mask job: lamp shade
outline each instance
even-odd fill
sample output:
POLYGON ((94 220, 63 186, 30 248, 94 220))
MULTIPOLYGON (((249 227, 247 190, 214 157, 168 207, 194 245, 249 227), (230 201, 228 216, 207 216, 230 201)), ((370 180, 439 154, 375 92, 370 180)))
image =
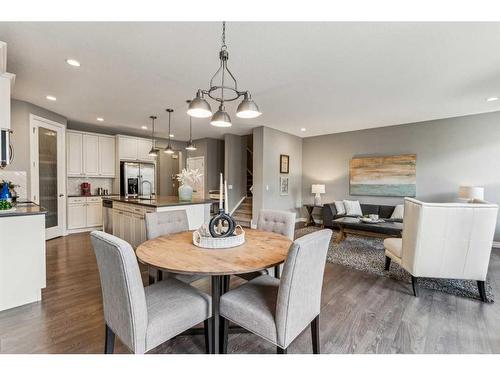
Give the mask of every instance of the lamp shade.
POLYGON ((324 194, 325 192, 325 185, 323 184, 312 184, 312 186, 311 190, 312 194, 324 194))
POLYGON ((201 94, 197 94, 197 95, 189 104, 187 112, 188 115, 193 117, 202 118, 206 118, 211 116, 212 115, 212 111, 210 106, 208 102, 203 98, 201 94))
POLYGON ((225 111, 223 106, 221 105, 218 110, 213 116, 211 120, 210 124, 217 127, 230 127, 231 125, 231 120, 229 115, 225 111))
POLYGON ((484 188, 482 187, 470 186, 460 186, 458 194, 460 198, 472 200, 474 199, 478 199, 483 200, 484 198, 484 188))
POLYGON ((236 115, 240 118, 255 118, 261 115, 261 113, 258 107, 255 102, 251 99, 247 97, 245 97, 242 102, 238 106, 236 115))

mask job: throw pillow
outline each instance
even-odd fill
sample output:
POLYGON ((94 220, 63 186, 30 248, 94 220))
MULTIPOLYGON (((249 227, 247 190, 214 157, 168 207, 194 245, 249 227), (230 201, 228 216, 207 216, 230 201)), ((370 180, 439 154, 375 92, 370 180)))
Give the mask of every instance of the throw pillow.
POLYGON ((343 201, 334 201, 335 206, 337 213, 337 215, 344 215, 346 214, 346 210, 343 201))
POLYGON ((362 216, 362 213, 359 201, 351 201, 345 200, 343 201, 346 211, 346 215, 351 216, 362 216))
POLYGON ((399 204, 398 206, 397 204, 390 218, 391 219, 396 219, 403 220, 404 216, 404 204, 399 204))

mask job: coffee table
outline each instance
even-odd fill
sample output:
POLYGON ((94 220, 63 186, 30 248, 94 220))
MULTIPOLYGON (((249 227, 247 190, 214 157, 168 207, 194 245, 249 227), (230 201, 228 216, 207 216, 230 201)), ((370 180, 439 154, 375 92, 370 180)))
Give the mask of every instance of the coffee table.
POLYGON ((403 223, 399 222, 386 221, 378 223, 368 223, 362 222, 359 218, 349 217, 345 217, 333 220, 339 227, 340 231, 334 242, 339 243, 345 239, 348 234, 356 234, 379 237, 385 238, 388 237, 402 237, 403 223))

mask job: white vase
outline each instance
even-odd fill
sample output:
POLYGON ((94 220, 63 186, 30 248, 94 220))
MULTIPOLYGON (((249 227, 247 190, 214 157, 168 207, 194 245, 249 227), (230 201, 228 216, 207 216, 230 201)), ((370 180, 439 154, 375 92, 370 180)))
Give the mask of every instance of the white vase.
POLYGON ((193 189, 192 187, 186 184, 182 184, 184 185, 179 186, 178 190, 179 200, 182 201, 192 201, 193 189))

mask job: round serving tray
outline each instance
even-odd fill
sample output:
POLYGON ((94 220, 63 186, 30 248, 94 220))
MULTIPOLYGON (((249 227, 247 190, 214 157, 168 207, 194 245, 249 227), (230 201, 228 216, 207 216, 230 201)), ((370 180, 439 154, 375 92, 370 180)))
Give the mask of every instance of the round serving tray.
POLYGON ((215 237, 209 237, 203 236, 197 231, 193 231, 193 244, 198 247, 202 248, 211 249, 220 249, 231 248, 236 247, 242 245, 245 241, 245 232, 241 226, 237 225, 235 230, 234 235, 226 237, 219 238, 215 237), (239 229, 239 233, 237 233, 239 229))

